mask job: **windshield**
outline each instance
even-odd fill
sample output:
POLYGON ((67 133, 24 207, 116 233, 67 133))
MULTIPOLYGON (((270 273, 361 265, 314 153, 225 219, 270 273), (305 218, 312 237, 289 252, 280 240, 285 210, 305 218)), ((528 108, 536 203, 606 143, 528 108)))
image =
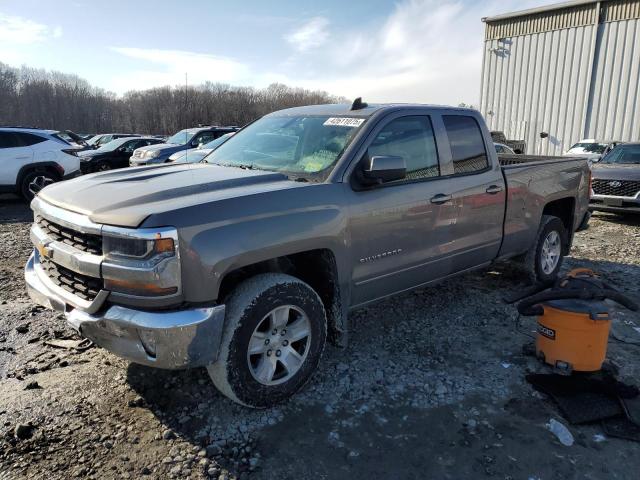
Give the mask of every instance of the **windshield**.
POLYGON ((604 143, 577 143, 570 148, 569 153, 587 153, 602 154, 606 149, 608 144, 604 143))
POLYGON ((125 143, 131 140, 132 139, 128 137, 124 137, 122 138, 116 139, 106 143, 96 150, 94 151, 99 152, 107 152, 116 150, 119 147, 125 143))
POLYGON ((327 172, 337 161, 361 125, 365 122, 365 118, 343 118, 323 116, 287 116, 285 117, 264 117, 237 133, 229 140, 212 152, 206 159, 208 163, 285 172, 302 176, 314 175, 327 172))
POLYGON ((640 145, 619 145, 613 149, 602 159, 600 163, 611 164, 640 164, 640 145))
POLYGON ((194 136, 198 132, 191 130, 184 129, 178 132, 169 138, 166 142, 167 143, 179 145, 184 145, 188 143, 194 136))
POLYGON ((87 141, 88 145, 95 145, 102 137, 102 135, 96 135, 87 141))

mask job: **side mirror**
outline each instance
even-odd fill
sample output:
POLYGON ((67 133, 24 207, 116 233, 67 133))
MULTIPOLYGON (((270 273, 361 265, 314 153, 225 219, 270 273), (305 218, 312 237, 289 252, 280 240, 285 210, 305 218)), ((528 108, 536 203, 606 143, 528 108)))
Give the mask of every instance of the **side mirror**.
POLYGON ((198 147, 200 145, 199 141, 195 140, 194 139, 191 143, 191 146, 194 147, 198 147))
POLYGON ((397 156, 375 156, 368 159, 365 163, 362 173, 363 178, 369 183, 374 184, 379 184, 404 179, 406 176, 406 163, 403 157, 397 156))

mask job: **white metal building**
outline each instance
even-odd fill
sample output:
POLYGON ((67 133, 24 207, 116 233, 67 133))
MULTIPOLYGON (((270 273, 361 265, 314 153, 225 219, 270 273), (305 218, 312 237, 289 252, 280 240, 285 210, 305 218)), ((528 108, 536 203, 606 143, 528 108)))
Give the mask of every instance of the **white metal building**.
POLYGON ((509 139, 525 139, 529 154, 560 154, 582 138, 629 141, 640 140, 640 0, 624 0, 594 1, 579 0, 482 19, 486 24, 480 108, 491 130, 502 130, 509 139), (540 132, 548 133, 548 138, 540 138, 540 132))

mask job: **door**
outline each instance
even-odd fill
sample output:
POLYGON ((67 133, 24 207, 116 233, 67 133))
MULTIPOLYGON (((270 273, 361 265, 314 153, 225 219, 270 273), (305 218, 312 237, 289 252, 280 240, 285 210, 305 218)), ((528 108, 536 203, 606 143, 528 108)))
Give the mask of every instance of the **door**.
POLYGON ((4 131, 0 133, 0 185, 7 187, 12 187, 16 185, 18 173, 22 167, 33 162, 33 149, 29 146, 24 146, 16 133, 4 131))
POLYGON ((407 167, 407 174, 405 179, 358 191, 352 187, 359 165, 352 174, 352 185, 348 187, 350 220, 348 227, 351 246, 353 271, 352 276, 352 305, 361 304, 429 281, 447 274, 451 268, 448 257, 451 246, 449 228, 455 216, 455 211, 446 197, 448 180, 442 177, 432 121, 428 115, 405 115, 397 114, 372 132, 372 140, 367 148, 365 156, 387 155, 403 157, 407 167))
POLYGON ((451 160, 453 169, 448 190, 452 197, 451 204, 455 211, 455 216, 449 230, 455 244, 455 254, 451 261, 454 270, 459 271, 478 266, 491 261, 497 256, 503 236, 503 225, 506 197, 504 178, 499 164, 491 165, 488 149, 494 147, 490 140, 485 142, 480 126, 472 115, 443 115, 442 120, 451 154, 451 160))
POLYGON ((114 152, 113 159, 113 164, 112 168, 124 168, 130 166, 130 159, 135 149, 149 145, 145 140, 134 139, 136 140, 131 140, 125 143, 118 149, 114 152))

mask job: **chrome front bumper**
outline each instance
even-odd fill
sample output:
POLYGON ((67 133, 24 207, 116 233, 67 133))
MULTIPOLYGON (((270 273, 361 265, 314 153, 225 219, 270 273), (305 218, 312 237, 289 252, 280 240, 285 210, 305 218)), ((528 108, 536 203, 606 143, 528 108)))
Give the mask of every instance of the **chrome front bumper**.
POLYGON ((64 313, 69 324, 83 336, 115 354, 133 362, 159 368, 174 369, 197 367, 209 365, 217 360, 224 322, 225 305, 211 307, 180 310, 158 311, 142 311, 115 305, 106 307, 94 313, 89 313, 78 308, 72 308, 62 295, 40 278, 35 268, 35 255, 32 253, 25 267, 25 278, 28 292, 33 301, 44 306, 64 313))

